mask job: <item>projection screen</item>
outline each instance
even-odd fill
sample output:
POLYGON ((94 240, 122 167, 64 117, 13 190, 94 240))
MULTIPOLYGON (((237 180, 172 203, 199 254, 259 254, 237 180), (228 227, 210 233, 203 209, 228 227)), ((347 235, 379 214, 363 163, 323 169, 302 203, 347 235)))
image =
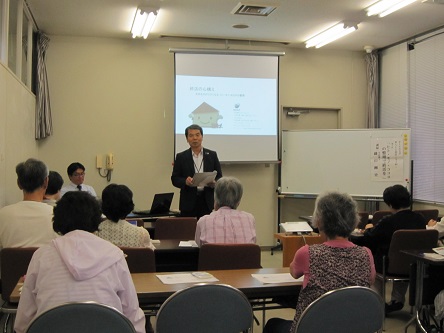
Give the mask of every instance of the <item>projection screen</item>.
POLYGON ((274 162, 278 160, 279 91, 278 90, 279 56, 284 53, 249 53, 245 54, 229 53, 208 53, 172 51, 175 55, 175 154, 189 148, 184 133, 186 127, 192 124, 199 124, 203 129, 203 146, 216 151, 221 162, 274 162))

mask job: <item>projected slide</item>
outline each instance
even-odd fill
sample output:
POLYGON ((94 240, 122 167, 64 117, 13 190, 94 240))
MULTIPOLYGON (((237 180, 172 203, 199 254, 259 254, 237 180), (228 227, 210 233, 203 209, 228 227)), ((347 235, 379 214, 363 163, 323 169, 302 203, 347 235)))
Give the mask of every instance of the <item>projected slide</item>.
POLYGON ((177 76, 176 83, 178 94, 176 98, 176 127, 182 129, 192 124, 197 124, 206 129, 206 134, 234 135, 276 135, 276 118, 275 111, 277 102, 275 97, 276 85, 276 79, 262 79, 240 78, 181 76, 177 76))
POLYGON ((185 128, 192 124, 198 124, 204 129, 204 146, 217 151, 220 160, 230 162, 247 162, 276 161, 278 148, 278 57, 250 55, 210 54, 176 54, 175 99, 175 153, 179 152, 188 148, 184 133, 185 128))

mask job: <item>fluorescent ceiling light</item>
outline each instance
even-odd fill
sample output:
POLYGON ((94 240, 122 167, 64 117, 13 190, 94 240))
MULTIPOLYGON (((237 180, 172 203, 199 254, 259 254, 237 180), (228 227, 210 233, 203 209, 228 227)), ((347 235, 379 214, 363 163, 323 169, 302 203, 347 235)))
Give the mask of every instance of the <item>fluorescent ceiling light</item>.
POLYGON ((358 29, 357 24, 353 25, 348 25, 344 23, 340 23, 320 33, 309 39, 305 43, 307 48, 314 47, 319 48, 340 38, 358 29))
POLYGON ((388 15, 412 3, 416 1, 417 0, 381 0, 366 9, 367 13, 367 16, 379 15, 379 17, 383 17, 388 15))
POLYGON ((140 37, 147 38, 156 19, 157 15, 157 10, 153 9, 149 9, 138 8, 136 12, 131 30, 132 36, 133 38, 140 37))

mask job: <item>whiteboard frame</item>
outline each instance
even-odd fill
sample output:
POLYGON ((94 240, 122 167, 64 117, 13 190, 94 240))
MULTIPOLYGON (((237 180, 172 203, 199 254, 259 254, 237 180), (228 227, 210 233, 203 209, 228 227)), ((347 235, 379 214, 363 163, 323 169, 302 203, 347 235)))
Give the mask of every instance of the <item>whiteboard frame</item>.
POLYGON ((410 189, 411 179, 411 162, 410 158, 411 146, 411 129, 343 129, 321 130, 302 130, 282 131, 281 162, 278 194, 300 197, 314 197, 325 191, 332 190, 349 193, 352 197, 361 198, 382 198, 383 190, 389 186, 400 184, 410 189), (398 149, 402 149, 402 154, 398 151, 396 168, 393 163, 394 157, 391 161, 393 168, 397 171, 391 179, 385 172, 383 177, 381 173, 376 172, 381 163, 381 158, 376 163, 375 147, 389 148, 396 144, 398 149), (402 143, 402 148, 398 146, 402 143), (372 169, 377 170, 372 173, 372 169), (377 174, 382 178, 377 178, 377 174))

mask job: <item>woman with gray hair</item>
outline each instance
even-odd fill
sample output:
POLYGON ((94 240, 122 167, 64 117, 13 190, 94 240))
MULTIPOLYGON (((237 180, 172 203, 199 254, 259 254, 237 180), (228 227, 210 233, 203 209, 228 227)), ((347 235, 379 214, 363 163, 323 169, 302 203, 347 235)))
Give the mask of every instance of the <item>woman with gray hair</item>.
POLYGON ((203 244, 208 243, 256 243, 255 219, 252 214, 242 211, 237 210, 243 194, 243 189, 242 185, 238 179, 233 177, 222 177, 217 182, 215 186, 214 201, 214 210, 211 214, 201 217, 197 223, 196 229, 195 240, 199 247, 203 244))
POLYGON ((369 287, 373 284, 375 277, 375 271, 373 259, 371 252, 368 248, 358 246, 347 240, 359 220, 356 203, 348 194, 336 192, 327 192, 317 197, 313 217, 313 223, 327 240, 322 244, 306 245, 297 251, 290 267, 290 273, 295 279, 304 276, 303 284, 296 307, 296 313, 293 321, 285 320, 278 318, 273 318, 269 320, 264 328, 264 333, 271 332, 294 332, 300 316, 307 306, 326 292, 336 289, 349 286, 362 286, 369 287))

